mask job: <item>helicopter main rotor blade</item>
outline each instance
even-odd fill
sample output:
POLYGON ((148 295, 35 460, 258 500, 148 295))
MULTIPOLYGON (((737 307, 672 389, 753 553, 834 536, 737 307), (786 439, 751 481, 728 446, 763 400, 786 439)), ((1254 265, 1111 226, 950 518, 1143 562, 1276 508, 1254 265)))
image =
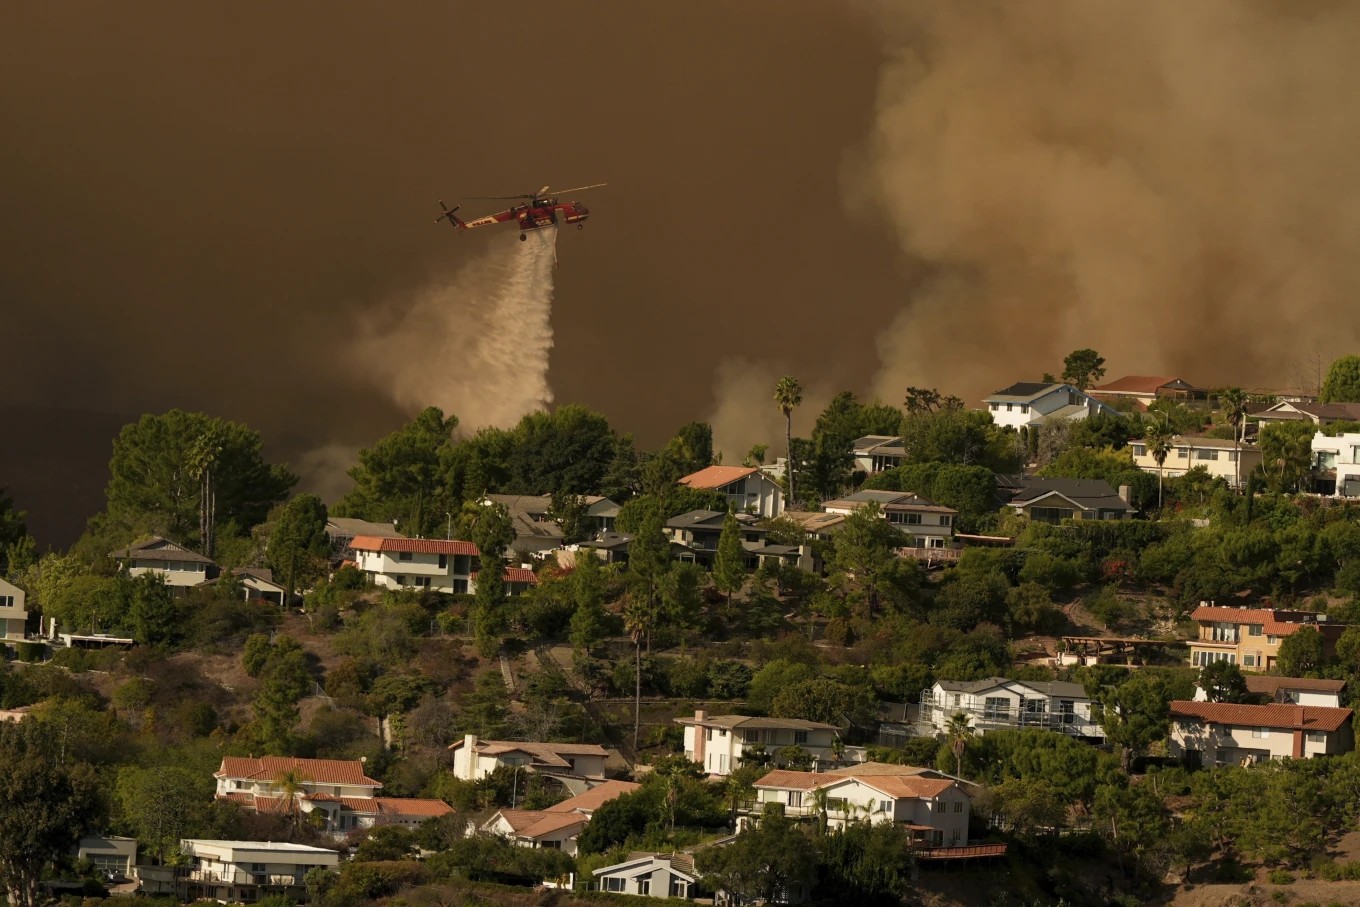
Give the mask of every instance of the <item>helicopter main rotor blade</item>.
POLYGON ((553 190, 553 195, 564 195, 589 189, 602 187, 608 185, 607 183, 602 183, 598 184, 595 184, 563 190, 553 190))
POLYGON ((503 196, 466 196, 466 198, 474 200, 505 200, 526 199, 536 197, 528 194, 519 194, 521 195, 503 196))

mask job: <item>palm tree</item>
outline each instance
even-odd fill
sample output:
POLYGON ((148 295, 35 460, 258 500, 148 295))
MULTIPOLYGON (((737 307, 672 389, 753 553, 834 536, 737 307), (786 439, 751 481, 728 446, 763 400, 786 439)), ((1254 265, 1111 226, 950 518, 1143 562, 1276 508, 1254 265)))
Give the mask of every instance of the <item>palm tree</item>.
POLYGON ((291 768, 281 772, 274 778, 274 786, 282 797, 284 811, 289 815, 294 828, 299 824, 301 817, 301 810, 300 803, 306 790, 305 785, 309 779, 297 768, 291 768))
POLYGON ((956 776, 961 776, 961 768, 962 758, 968 742, 972 735, 972 731, 969 716, 961 710, 948 719, 945 730, 951 749, 956 759, 956 776))
POLYGON ((826 834, 828 821, 828 809, 829 797, 824 787, 819 787, 813 790, 811 797, 813 805, 817 815, 819 834, 826 834))
POLYGON ((1172 447, 1174 436, 1170 428, 1165 421, 1157 421, 1152 423, 1144 434, 1144 439, 1148 453, 1152 456, 1158 467, 1159 489, 1158 506, 1159 512, 1163 505, 1164 463, 1172 447))
POLYGON ((641 653, 643 640, 649 635, 652 623, 652 609, 649 602, 631 595, 623 612, 624 625, 635 647, 635 718, 633 736, 633 748, 636 755, 639 742, 640 726, 641 653))
POLYGON ((777 383, 774 394, 774 399, 786 420, 786 449, 787 457, 786 466, 788 485, 789 508, 792 509, 795 500, 794 469, 791 442, 791 412, 802 403, 802 388, 797 379, 791 376, 783 376, 777 383))
POLYGON ((1247 400, 1245 392, 1240 387, 1229 387, 1223 389, 1219 394, 1219 401, 1225 415, 1233 429, 1234 433, 1235 467, 1234 473, 1235 477, 1234 488, 1239 489, 1241 484, 1240 467, 1240 453, 1241 437, 1245 428, 1245 408, 1247 400))

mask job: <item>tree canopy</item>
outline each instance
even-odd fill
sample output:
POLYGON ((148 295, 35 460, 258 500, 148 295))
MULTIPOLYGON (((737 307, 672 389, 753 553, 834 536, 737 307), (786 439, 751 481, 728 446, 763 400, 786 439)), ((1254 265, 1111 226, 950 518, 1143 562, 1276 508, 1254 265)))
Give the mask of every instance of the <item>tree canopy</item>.
POLYGON ((1073 351, 1064 360, 1064 370, 1060 378, 1081 390, 1085 390, 1102 379, 1105 374, 1104 359, 1094 349, 1085 348, 1073 351))
POLYGON ((1335 360, 1329 368, 1321 389, 1319 399, 1323 403, 1342 402, 1360 402, 1360 355, 1346 355, 1335 360))

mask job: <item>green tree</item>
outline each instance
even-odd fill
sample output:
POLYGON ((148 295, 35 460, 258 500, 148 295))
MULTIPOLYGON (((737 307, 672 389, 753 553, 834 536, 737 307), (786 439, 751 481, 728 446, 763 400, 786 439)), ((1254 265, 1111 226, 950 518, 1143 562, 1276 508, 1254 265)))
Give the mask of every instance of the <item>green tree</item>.
POLYGON ((526 414, 512 432, 512 441, 505 462, 508 473, 504 490, 513 494, 543 495, 560 492, 582 495, 595 493, 600 489, 617 453, 617 438, 605 417, 578 404, 567 404, 550 411, 537 411, 526 414))
POLYGON ((299 719, 299 701, 311 691, 314 683, 304 650, 289 637, 279 637, 269 658, 260 674, 260 683, 252 705, 256 720, 256 739, 263 746, 274 752, 286 752, 290 745, 293 730, 299 719))
POLYGON ((11 568, 12 551, 17 549, 24 540, 29 539, 24 512, 17 509, 12 498, 4 487, 0 487, 0 577, 12 575, 11 568))
POLYGON ((1360 402, 1360 356, 1348 355, 1339 358, 1332 363, 1323 382, 1319 398, 1322 403, 1345 402, 1360 402))
MULTIPOLYGON (((452 433, 459 421, 456 416, 445 417, 440 408, 428 407, 412 421, 359 452, 359 463, 348 472, 355 485, 335 508, 335 514, 382 522, 395 522, 401 531, 412 537, 435 534, 455 506, 445 484, 452 447, 452 433)), ((479 495, 488 489, 479 486, 474 492, 479 495)))
POLYGON ((1217 661, 1204 666, 1200 671, 1199 685, 1205 692, 1210 702, 1239 703, 1245 702, 1249 694, 1244 675, 1236 664, 1224 661, 1217 661))
POLYGON ((1143 439, 1149 454, 1157 464, 1158 470, 1158 509, 1161 510, 1163 504, 1164 464, 1172 448, 1174 437, 1172 431, 1164 422, 1152 421, 1146 428, 1143 439))
POLYGON ((1235 457, 1234 468, 1234 488, 1240 488, 1242 483, 1240 469, 1242 428, 1245 422, 1247 396, 1241 387, 1224 387, 1218 394, 1218 400, 1223 413, 1233 430, 1235 457))
POLYGON ((1296 677, 1313 676, 1323 665, 1325 660, 1322 634, 1314 627, 1304 626, 1282 639, 1278 652, 1277 668, 1283 676, 1296 677))
POLYGON ((501 644, 501 638, 508 626, 504 577, 504 554, 516 537, 508 510, 500 504, 476 505, 476 515, 471 527, 471 538, 478 547, 480 557, 473 602, 474 630, 479 649, 484 656, 494 654, 501 644))
POLYGON ((656 620, 680 633, 682 643, 687 642, 690 633, 698 627, 702 597, 703 570, 696 563, 674 563, 663 575, 658 588, 660 606, 656 620))
POLYGON ((852 686, 827 677, 821 677, 795 683, 783 689, 773 697, 771 712, 774 717, 794 718, 837 725, 861 722, 870 716, 873 710, 872 688, 867 686, 852 686))
POLYGON ((732 595, 742 589, 746 579, 746 571, 744 563, 745 551, 742 545, 740 528, 735 514, 729 511, 725 517, 715 556, 713 574, 714 585, 726 596, 728 616, 731 616, 732 595))
POLYGON ((127 765, 119 769, 114 787, 114 801, 126 831, 133 836, 161 863, 179 852, 181 838, 198 836, 201 832, 205 817, 205 805, 212 803, 213 785, 212 777, 189 767, 177 765, 147 767, 127 765))
POLYGON ((681 427, 675 436, 668 445, 674 453, 679 464, 682 475, 687 475, 705 468, 714 463, 713 435, 711 424, 699 422, 691 422, 681 427))
POLYGON ((579 651, 588 655, 605 635, 605 613, 603 608, 606 592, 606 580, 600 560, 591 549, 578 549, 575 567, 571 577, 572 594, 575 606, 570 625, 570 636, 573 646, 579 651))
POLYGON ((640 704, 642 669, 642 648, 643 642, 653 629, 656 612, 654 603, 644 598, 630 595, 624 610, 624 626, 635 648, 635 699, 633 741, 633 750, 637 751, 640 734, 640 704))
POLYGON ((894 549, 906 546, 910 541, 904 533, 883 519, 881 510, 877 502, 871 502, 850 513, 834 536, 829 566, 843 576, 852 579, 855 586, 862 591, 867 608, 867 616, 872 619, 877 612, 881 593, 886 579, 896 570, 898 562, 894 549))
POLYGON ((302 494, 295 497, 284 506, 270 532, 266 552, 266 561, 276 574, 285 577, 285 606, 292 602, 294 591, 302 584, 307 584, 322 576, 328 567, 329 545, 326 529, 328 518, 327 509, 319 497, 313 494, 302 494))
POLYGON ((1101 689, 1092 708, 1092 717, 1102 727, 1106 740, 1121 750, 1120 765, 1125 774, 1130 773, 1132 757, 1135 753, 1166 737, 1169 729, 1169 704, 1161 684, 1154 676, 1138 673, 1120 683, 1101 689))
POLYGON ((1286 422, 1268 424, 1262 427, 1259 434, 1259 446, 1262 456, 1261 468, 1272 490, 1282 493, 1301 491, 1311 466, 1311 442, 1315 428, 1310 422, 1295 423, 1286 422))
POLYGON ((895 823, 852 822, 843 826, 820 842, 820 869, 817 891, 826 903, 854 904, 869 907, 898 907, 911 894, 913 866, 910 843, 905 829, 895 823))
POLYGON ((960 405, 946 404, 935 410, 909 408, 900 428, 906 463, 936 462, 966 466, 982 466, 997 472, 1012 471, 1020 465, 1014 430, 995 424, 989 412, 978 410, 965 410, 960 405))
POLYGON ((784 376, 777 382, 774 392, 774 399, 778 408, 786 420, 786 467, 788 491, 788 505, 791 509, 796 507, 795 477, 796 469, 794 461, 791 422, 792 412, 802 403, 802 387, 798 380, 791 376, 784 376))
POLYGON ((139 644, 153 646, 170 645, 179 640, 184 628, 183 611, 171 588, 166 582, 163 574, 152 572, 142 574, 132 579, 128 598, 133 635, 139 644))
POLYGON ((966 713, 957 712, 948 719, 945 730, 946 739, 956 761, 956 776, 962 776, 962 760, 969 741, 973 735, 970 718, 966 713))
POLYGON ((704 848, 696 853, 696 866, 702 874, 706 886, 714 890, 728 891, 744 903, 760 900, 766 903, 776 903, 788 894, 794 894, 808 890, 816 878, 817 856, 811 840, 792 821, 781 816, 765 815, 756 826, 743 832, 727 846, 704 848))
POLYGON ((239 532, 264 521, 270 508, 282 500, 298 479, 284 467, 264 462, 261 436, 244 425, 175 409, 160 415, 145 415, 137 422, 124 427, 114 442, 106 493, 108 522, 124 539, 152 533, 183 542, 207 542, 203 537, 204 486, 202 473, 192 466, 203 458, 203 438, 213 438, 211 488, 213 521, 218 525, 234 525, 239 532))
POLYGON ((1105 374, 1104 359, 1094 349, 1085 348, 1073 351, 1064 360, 1064 369, 1060 380, 1071 384, 1083 391, 1103 378, 1105 374))
POLYGON ((88 765, 69 764, 58 756, 51 734, 32 720, 0 726, 0 756, 6 768, 0 780, 0 875, 10 907, 35 907, 44 900, 38 885, 46 867, 68 855, 98 815, 98 798, 94 775, 88 765))

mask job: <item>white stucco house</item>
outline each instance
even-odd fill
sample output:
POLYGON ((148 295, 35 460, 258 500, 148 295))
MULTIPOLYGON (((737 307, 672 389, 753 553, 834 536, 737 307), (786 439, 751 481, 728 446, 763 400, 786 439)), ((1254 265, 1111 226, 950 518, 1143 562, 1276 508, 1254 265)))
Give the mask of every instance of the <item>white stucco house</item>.
POLYGON ((327 829, 337 833, 387 824, 414 826, 452 812, 447 803, 438 799, 384 797, 379 795, 383 783, 366 776, 362 760, 309 759, 292 757, 237 757, 227 756, 215 774, 217 798, 233 801, 251 812, 282 813, 295 809, 308 814, 318 812, 325 816, 327 829), (283 780, 287 775, 296 778, 300 789, 295 795, 295 803, 289 804, 283 780))
POLYGON ((5 640, 21 641, 25 639, 28 613, 25 609, 26 593, 20 588, 0 577, 0 620, 3 624, 5 640))
POLYGON ((1251 705, 1177 700, 1170 703, 1171 724, 1168 749, 1173 756, 1197 758, 1206 766, 1236 764, 1286 758, 1305 758, 1346 753, 1354 748, 1351 709, 1278 703, 1251 705))
POLYGON ((196 586, 217 575, 217 566, 211 559, 162 537, 155 537, 135 545, 111 553, 110 557, 119 562, 130 575, 135 577, 148 573, 160 573, 169 587, 181 590, 196 586))
POLYGON ((1069 384, 1038 382, 1018 382, 992 394, 983 401, 995 424, 1016 429, 1027 426, 1039 425, 1051 420, 1081 420, 1100 413, 1115 415, 1116 410, 1069 384))
POLYGON ((905 451, 901 438, 897 436, 879 435, 867 435, 853 441, 852 450, 856 470, 870 476, 901 466, 905 459, 905 451))
POLYGON ((455 777, 468 781, 480 780, 502 766, 522 768, 526 770, 556 777, 575 793, 580 793, 604 781, 608 751, 596 744, 545 743, 521 741, 482 740, 470 734, 449 746, 453 759, 452 772, 455 777))
POLYGON ((693 488, 715 490, 725 495, 731 507, 738 512, 752 513, 767 518, 778 517, 784 510, 782 487, 758 467, 724 466, 711 466, 679 479, 679 483, 693 488))
POLYGON ((187 866, 137 866, 142 894, 177 896, 183 903, 204 899, 228 903, 251 903, 269 895, 305 897, 305 875, 314 868, 333 868, 339 864, 339 851, 306 845, 274 842, 196 839, 183 839, 180 850, 187 859, 187 866))
POLYGON ((882 518, 907 533, 911 538, 913 546, 919 548, 948 548, 953 546, 954 525, 958 515, 958 510, 941 505, 912 493, 877 490, 864 490, 823 504, 823 510, 828 514, 846 516, 871 503, 878 504, 882 518))
POLYGON ((577 812, 553 812, 542 810, 505 809, 499 810, 479 828, 484 833, 500 836, 522 847, 559 850, 573 857, 577 854, 577 838, 590 818, 577 812))
POLYGON ((709 716, 705 710, 696 710, 693 717, 675 719, 684 729, 684 750, 686 758, 697 763, 711 775, 726 775, 742 765, 743 758, 754 748, 778 763, 782 750, 795 746, 807 752, 818 766, 829 766, 866 760, 865 748, 841 746, 839 730, 835 725, 798 719, 754 717, 737 715, 709 716))
POLYGON ((778 804, 787 817, 821 820, 823 809, 829 828, 860 820, 876 823, 896 823, 907 829, 914 843, 932 847, 962 847, 967 845, 971 798, 957 780, 930 769, 879 763, 867 764, 824 772, 773 770, 755 782, 756 800, 746 817, 758 817, 767 804, 778 804))
MULTIPOLYGON (((357 536, 350 541, 350 549, 357 567, 367 575, 375 586, 394 589, 418 589, 448 593, 475 593, 477 572, 480 565, 480 552, 476 545, 469 541, 388 537, 357 536)), ((508 595, 515 596, 538 581, 533 571, 524 567, 506 567, 503 577, 508 595)))
POLYGON ((1330 437, 1319 430, 1314 436, 1311 442, 1316 489, 1320 493, 1342 498, 1360 498, 1360 433, 1345 433, 1330 437))
POLYGON ((1020 681, 997 677, 976 681, 939 680, 921 693, 920 722, 929 733, 945 734, 952 718, 959 713, 966 715, 974 732, 981 734, 996 730, 1030 728, 1047 729, 1082 738, 1104 739, 1104 731, 1092 716, 1092 702, 1081 684, 1058 681, 1020 681))

